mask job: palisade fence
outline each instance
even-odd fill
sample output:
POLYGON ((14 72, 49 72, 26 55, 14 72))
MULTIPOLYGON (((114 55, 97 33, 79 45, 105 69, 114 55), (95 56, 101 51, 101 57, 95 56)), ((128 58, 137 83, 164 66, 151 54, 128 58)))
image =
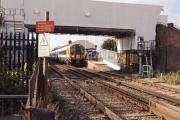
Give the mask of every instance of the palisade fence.
POLYGON ((13 112, 11 111, 18 111, 11 108, 18 108, 17 106, 20 106, 20 104, 15 101, 20 101, 22 98, 23 102, 26 97, 27 99, 28 89, 28 80, 31 75, 33 70, 33 66, 36 62, 38 60, 37 53, 38 44, 37 40, 38 38, 38 34, 32 33, 2 33, 4 32, 0 33, 0 97, 0 104, 1 102, 0 106, 0 116, 3 116, 13 112), (5 95, 13 95, 10 97, 5 95), (21 96, 21 95, 25 95, 26 96, 21 96), (12 107, 10 108, 7 107, 12 107))

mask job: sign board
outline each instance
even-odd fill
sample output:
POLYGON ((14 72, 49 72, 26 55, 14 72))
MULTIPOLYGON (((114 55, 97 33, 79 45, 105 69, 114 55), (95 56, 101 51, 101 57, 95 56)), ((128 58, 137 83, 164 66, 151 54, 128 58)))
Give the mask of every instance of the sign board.
POLYGON ((39 33, 45 33, 54 32, 54 21, 37 21, 36 24, 36 32, 39 33))
POLYGON ((50 55, 50 34, 48 33, 42 33, 44 34, 39 34, 38 45, 38 57, 49 57, 50 55))

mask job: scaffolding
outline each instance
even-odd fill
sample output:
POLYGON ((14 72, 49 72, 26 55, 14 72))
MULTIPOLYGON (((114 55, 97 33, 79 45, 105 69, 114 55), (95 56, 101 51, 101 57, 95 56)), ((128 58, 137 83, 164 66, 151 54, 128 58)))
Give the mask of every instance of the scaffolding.
POLYGON ((1 3, 1 0, 0 1, 0 23, 1 31, 8 32, 14 32, 16 33, 25 32, 25 28, 24 24, 25 18, 25 12, 23 8, 4 8, 1 3))
POLYGON ((141 38, 139 38, 138 46, 139 58, 139 74, 144 75, 153 76, 153 52, 152 54, 153 50, 155 50, 155 42, 154 40, 146 41, 145 41, 141 38), (143 59, 144 57, 144 61, 143 59))
POLYGON ((2 26, 4 22, 5 13, 5 9, 3 8, 1 4, 1 0, 0 1, 0 25, 2 26))

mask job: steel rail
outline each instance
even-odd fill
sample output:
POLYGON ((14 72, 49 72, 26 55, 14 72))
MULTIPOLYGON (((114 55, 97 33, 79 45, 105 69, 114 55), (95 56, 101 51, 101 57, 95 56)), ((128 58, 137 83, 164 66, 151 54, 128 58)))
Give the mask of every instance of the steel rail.
POLYGON ((163 94, 161 94, 155 91, 148 89, 144 87, 131 84, 124 82, 119 82, 120 84, 125 86, 130 87, 137 90, 150 94, 158 98, 162 98, 162 99, 170 101, 176 104, 176 105, 180 105, 180 99, 178 99, 174 97, 163 94))
MULTIPOLYGON (((74 109, 72 111, 76 110, 75 111, 76 116, 70 116, 71 117, 67 119, 71 119, 78 116, 78 119, 96 119, 105 120, 109 120, 109 118, 102 112, 98 110, 100 109, 94 109, 94 105, 86 98, 87 99, 84 99, 84 95, 80 94, 79 90, 76 88, 69 82, 65 79, 64 78, 65 75, 62 72, 62 75, 61 75, 50 68, 49 76, 51 76, 50 79, 52 76, 54 83, 52 83, 53 90, 57 90, 55 91, 60 94, 58 95, 62 97, 60 98, 66 101, 65 104, 67 105, 63 105, 64 110, 62 110, 63 117, 64 116, 65 116, 69 117, 69 112, 66 113, 65 111, 70 109, 74 109), (63 78, 59 78, 59 76, 61 76, 63 75, 63 78), (54 77, 55 73, 58 76, 54 77), (82 113, 86 113, 87 114, 82 114, 82 113)), ((71 113, 72 115, 75 113, 71 113)), ((61 114, 62 120, 63 118, 61 114)))
MULTIPOLYGON (((148 84, 150 86, 154 86, 154 87, 166 90, 174 92, 180 94, 180 89, 167 86, 159 84, 157 84, 158 82, 151 83, 151 82, 139 80, 139 78, 137 81, 135 77, 135 82, 137 82, 143 84, 148 84)), ((125 75, 116 74, 118 73, 108 72, 102 72, 102 74, 107 74, 113 76, 115 76, 121 78, 125 80, 131 80, 133 76, 129 77, 131 76, 127 77, 123 76, 125 75)))
MULTIPOLYGON (((92 73, 90 74, 93 74, 102 78, 106 78, 113 82, 114 82, 118 84, 126 86, 140 91, 147 93, 159 98, 172 102, 176 104, 176 105, 180 105, 180 99, 170 96, 165 94, 159 93, 155 91, 153 91, 149 89, 147 89, 144 87, 131 84, 124 81, 118 81, 116 80, 101 74, 98 74, 94 72, 90 71, 87 71, 92 73)), ((88 76, 87 73, 86 76, 88 76)), ((78 72, 77 69, 76 71, 78 72)), ((83 70, 86 71, 88 70, 83 70)), ((71 67, 70 69, 72 69, 71 67)), ((82 72, 84 71, 80 71, 82 72)), ((84 73, 80 73, 82 74, 84 73)))
MULTIPOLYGON (((99 109, 107 115, 110 119, 115 120, 125 120, 114 113, 114 112, 107 107, 101 102, 94 97, 94 96, 90 94, 86 91, 83 89, 78 85, 72 82, 71 79, 65 76, 64 77, 65 81, 66 80, 73 86, 78 90, 79 90, 79 92, 83 95, 93 104, 99 109)), ((49 67, 58 74, 62 75, 58 70, 52 67, 49 67)))
MULTIPOLYGON (((167 104, 166 102, 160 101, 156 99, 148 99, 150 100, 144 99, 146 100, 142 102, 146 102, 146 104, 148 100, 149 102, 149 106, 151 111, 155 114, 159 116, 162 116, 162 118, 166 118, 168 120, 178 120, 180 115, 180 110, 179 108, 172 105, 167 104), (175 115, 177 116, 174 116, 175 115)), ((163 96, 163 93, 162 95, 158 93, 153 91, 145 90, 145 94, 146 93, 152 94, 153 95, 157 97, 163 98, 167 100, 166 98, 170 96, 163 96)), ((137 88, 137 86, 133 85, 129 86, 129 84, 125 84, 121 82, 120 85, 124 84, 124 86, 130 87, 137 90, 144 92, 144 90, 141 89, 143 88, 137 88)), ((123 91, 119 89, 117 85, 117 88, 114 87, 114 86, 107 84, 106 84, 110 89, 110 87, 117 90, 118 90, 122 92, 123 91)), ((132 97, 137 96, 132 94, 133 93, 128 93, 128 91, 124 91, 124 93, 128 94, 130 96, 134 96, 132 97)), ((176 101, 174 99, 170 97, 170 98, 167 99, 172 102, 172 101, 176 101)), ((102 83, 105 81, 99 80, 97 81, 101 83, 101 84, 105 84, 106 83, 102 83)), ((79 73, 83 71, 80 71, 80 72, 76 70, 77 73, 82 75, 85 73, 79 73)), ((93 79, 92 77, 86 74, 85 76, 91 77, 93 79)), ((73 70, 74 69, 68 68, 69 69, 73 70)), ((134 97, 137 98, 139 97, 134 97)))
MULTIPOLYGON (((179 108, 172 105, 170 105, 162 101, 160 101, 156 99, 143 99, 138 97, 137 95, 130 92, 124 91, 124 90, 114 86, 112 86, 108 84, 103 81, 98 81, 98 82, 107 86, 110 88, 111 88, 117 91, 122 92, 125 94, 127 94, 138 100, 140 100, 146 103, 147 103, 148 100, 149 102, 149 107, 146 108, 148 109, 158 116, 162 116, 160 117, 165 118, 165 120, 179 120, 180 113, 180 109, 179 108)), ((143 105, 142 107, 144 107, 143 105)))
MULTIPOLYGON (((126 94, 122 94, 122 92, 118 92, 114 89, 111 88, 111 87, 103 85, 104 84, 100 84, 97 82, 95 83, 101 85, 103 89, 106 89, 106 91, 110 91, 108 90, 113 91, 109 93, 111 93, 115 96, 119 97, 119 98, 126 99, 127 102, 128 100, 128 103, 132 103, 131 104, 136 106, 140 108, 142 109, 140 110, 144 110, 148 112, 149 110, 148 105, 148 101, 146 104, 141 101, 136 100, 131 97, 128 95, 127 94, 125 90, 124 93, 126 93, 126 94)), ((135 117, 151 117, 149 116, 154 117, 156 116, 153 114, 154 115, 150 114, 152 115, 148 114, 140 115, 141 114, 137 115, 137 114, 133 116, 135 117)), ((75 72, 69 71, 66 69, 66 71, 71 72, 76 75, 80 75, 80 74, 75 72)), ((80 88, 78 85, 78 90, 80 88)), ((94 79, 93 82, 95 82, 94 79)), ((123 120, 125 119, 123 118, 122 118, 123 120)), ((90 78, 89 76, 88 78, 90 78)), ((92 81, 91 79, 90 81, 92 81)), ((94 83, 93 85, 95 85, 94 83)), ((118 97, 117 99, 118 101, 118 97)), ((128 117, 127 115, 126 117, 128 117)))

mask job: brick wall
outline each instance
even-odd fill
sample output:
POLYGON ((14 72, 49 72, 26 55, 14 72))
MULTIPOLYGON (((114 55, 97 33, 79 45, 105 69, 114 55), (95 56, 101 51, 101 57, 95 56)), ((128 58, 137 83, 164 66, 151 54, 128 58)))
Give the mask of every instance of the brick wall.
POLYGON ((156 39, 157 57, 157 68, 162 71, 170 71, 179 70, 180 68, 180 30, 175 27, 174 26, 171 22, 168 26, 162 25, 163 24, 158 24, 156 30, 157 36, 156 34, 156 39))

